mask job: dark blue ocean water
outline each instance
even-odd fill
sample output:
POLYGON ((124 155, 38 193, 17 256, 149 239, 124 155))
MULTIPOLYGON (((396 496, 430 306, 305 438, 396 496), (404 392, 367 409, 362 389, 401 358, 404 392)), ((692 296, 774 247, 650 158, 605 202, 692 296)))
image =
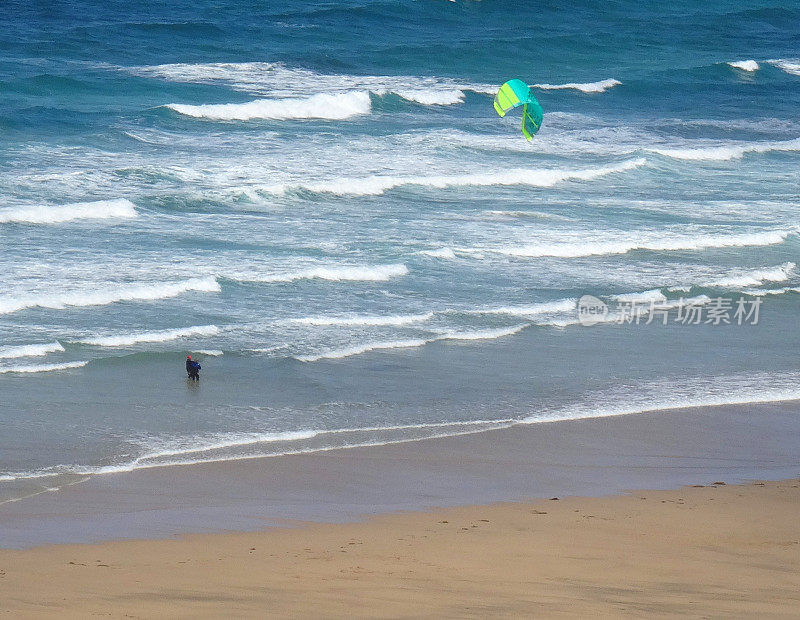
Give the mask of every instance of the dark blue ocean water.
POLYGON ((0 499, 18 498, 106 471, 408 440, 545 420, 629 413, 680 406, 800 398, 798 351, 800 215, 800 5, 788 2, 512 2, 421 0, 310 2, 2 2, 0 14, 0 499), (529 82, 545 111, 544 126, 530 144, 519 133, 517 114, 499 119, 492 109, 493 92, 510 77, 529 82), (588 293, 611 308, 604 321, 589 328, 578 321, 577 300, 588 293), (182 363, 189 352, 202 359, 201 384, 186 384, 182 363), (699 322, 685 319, 686 302, 698 309, 699 322), (738 299, 760 317, 737 315, 738 299), (638 307, 639 322, 623 319, 638 307))

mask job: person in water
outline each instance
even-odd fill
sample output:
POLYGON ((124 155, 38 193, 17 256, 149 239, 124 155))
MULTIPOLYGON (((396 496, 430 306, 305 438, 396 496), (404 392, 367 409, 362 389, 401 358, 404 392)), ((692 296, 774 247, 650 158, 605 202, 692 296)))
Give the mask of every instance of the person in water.
POLYGON ((186 361, 186 370, 189 378, 195 381, 199 381, 199 372, 202 366, 196 361, 192 360, 191 355, 188 355, 186 361))

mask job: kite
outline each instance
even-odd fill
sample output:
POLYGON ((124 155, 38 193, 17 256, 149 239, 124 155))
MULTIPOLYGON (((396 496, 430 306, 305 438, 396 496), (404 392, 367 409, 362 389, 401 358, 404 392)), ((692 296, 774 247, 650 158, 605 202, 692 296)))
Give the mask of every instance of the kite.
POLYGON ((535 133, 539 130, 543 119, 543 109, 531 92, 529 86, 524 82, 518 79, 513 79, 508 81, 501 86, 494 99, 494 108, 500 117, 504 117, 507 112, 522 105, 522 134, 530 141, 535 133))

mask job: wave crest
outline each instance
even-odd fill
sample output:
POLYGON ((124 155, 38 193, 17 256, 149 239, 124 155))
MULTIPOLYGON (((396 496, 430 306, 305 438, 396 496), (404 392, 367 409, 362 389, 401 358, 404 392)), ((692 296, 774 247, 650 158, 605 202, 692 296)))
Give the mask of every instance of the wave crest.
POLYGON ((775 59, 767 61, 774 66, 791 75, 800 76, 800 59, 775 59))
POLYGON ((11 208, 0 211, 0 223, 56 224, 71 221, 85 219, 111 219, 115 218, 128 219, 137 217, 135 205, 127 199, 120 199, 75 203, 57 206, 38 206, 11 208))
POLYGON ((787 262, 783 264, 775 267, 743 273, 715 280, 705 283, 705 286, 727 288, 734 288, 754 286, 760 286, 768 282, 782 282, 788 280, 792 272, 795 268, 796 264, 792 262, 787 262))
POLYGON ((697 147, 666 149, 652 149, 651 152, 675 159, 694 161, 726 161, 740 158, 749 153, 785 152, 800 151, 800 138, 786 141, 775 141, 737 144, 713 145, 697 147))
POLYGON ((580 91, 584 93, 598 93, 603 92, 614 87, 622 84, 622 82, 616 79, 611 78, 588 83, 542 84, 533 84, 531 87, 544 90, 560 90, 571 89, 580 91))
POLYGON ((755 72, 760 68, 758 63, 754 60, 744 60, 742 61, 736 61, 725 63, 734 68, 748 72, 755 72))
POLYGON ((433 311, 422 314, 392 315, 384 316, 360 316, 338 317, 305 317, 289 319, 287 321, 294 324, 320 326, 400 326, 429 321, 434 315, 433 311))
POLYGON ((0 374, 14 373, 27 374, 65 370, 79 368, 88 364, 88 361, 76 361, 72 362, 51 364, 27 365, 21 365, 4 367, 0 367, 0 374))
POLYGON ((441 189, 450 187, 527 185, 537 187, 550 187, 569 180, 593 180, 611 174, 628 171, 646 165, 644 157, 615 165, 585 169, 514 169, 496 172, 455 175, 421 176, 374 176, 362 178, 344 178, 328 181, 295 185, 281 185, 264 188, 267 192, 279 194, 294 190, 301 190, 338 195, 367 196, 380 195, 392 189, 404 186, 420 186, 441 189))
POLYGON ((524 246, 477 249, 461 248, 456 250, 469 254, 481 254, 488 252, 523 258, 551 257, 564 258, 574 258, 594 256, 624 254, 636 250, 659 251, 695 251, 716 248, 762 246, 782 244, 793 231, 776 231, 723 235, 700 235, 692 237, 660 238, 649 238, 613 241, 588 242, 584 241, 532 244, 524 246))
POLYGON ((371 102, 368 92, 351 92, 338 94, 317 94, 307 98, 289 99, 263 99, 244 103, 191 105, 174 103, 164 106, 180 114, 200 119, 230 121, 237 120, 241 121, 261 119, 268 120, 313 119, 344 120, 355 116, 369 114, 371 110, 371 102))
POLYGON ((406 275, 410 272, 404 263, 367 266, 333 266, 329 267, 321 266, 292 272, 262 275, 241 274, 228 276, 239 282, 273 282, 278 283, 309 279, 318 279, 332 281, 386 281, 392 278, 406 275))
POLYGON ((24 357, 29 357, 44 356, 52 352, 65 352, 64 347, 58 342, 43 344, 35 344, 23 345, 0 348, 0 359, 10 359, 24 357))
POLYGON ((0 314, 8 314, 30 308, 63 309, 69 307, 101 306, 123 301, 151 301, 175 297, 187 292, 218 292, 222 289, 214 277, 196 278, 183 281, 141 284, 121 284, 99 289, 40 296, 17 297, 0 301, 0 314))
POLYGON ((204 326, 197 326, 185 328, 165 330, 110 336, 90 338, 77 341, 80 343, 94 346, 113 347, 117 347, 130 346, 139 343, 149 343, 164 342, 196 336, 212 336, 219 333, 219 328, 213 325, 208 325, 204 326))

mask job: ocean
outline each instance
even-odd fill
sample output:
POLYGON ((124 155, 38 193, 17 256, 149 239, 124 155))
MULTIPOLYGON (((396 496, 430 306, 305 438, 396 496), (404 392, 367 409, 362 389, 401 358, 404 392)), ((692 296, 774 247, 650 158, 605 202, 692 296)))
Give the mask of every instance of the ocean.
POLYGON ((800 400, 800 6, 791 2, 513 2, 463 0, 148 1, 12 2, 0 12, 0 502, 16 501, 110 472, 401 442, 519 425, 698 406, 800 400), (511 77, 530 83, 545 112, 542 128, 530 143, 522 137, 514 111, 501 120, 491 107, 495 90, 511 77), (190 353, 203 364, 200 383, 187 383, 183 360, 190 353), (579 311, 594 303, 596 322, 579 311))

